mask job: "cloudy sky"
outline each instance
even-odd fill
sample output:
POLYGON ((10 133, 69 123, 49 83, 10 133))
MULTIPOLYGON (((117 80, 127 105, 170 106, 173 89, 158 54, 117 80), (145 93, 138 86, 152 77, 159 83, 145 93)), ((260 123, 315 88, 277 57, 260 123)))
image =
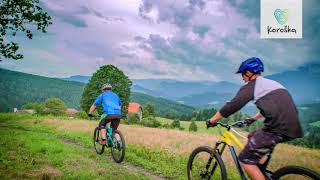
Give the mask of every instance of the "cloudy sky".
POLYGON ((90 75, 97 70, 100 65, 113 64, 120 68, 132 79, 142 79, 153 78, 187 80, 204 80, 219 81, 224 80, 235 81, 238 77, 234 73, 243 59, 254 56, 260 57, 264 61, 266 68, 266 75, 293 69, 310 62, 320 62, 320 0, 303 0, 303 39, 295 40, 272 40, 260 39, 260 2, 256 0, 207 0, 124 0, 118 1, 96 0, 41 0, 41 6, 53 17, 53 23, 46 34, 36 33, 33 40, 28 40, 22 36, 16 37, 21 46, 20 52, 26 57, 21 61, 5 60, 0 63, 1 67, 24 72, 53 77, 64 77, 72 75, 90 75))

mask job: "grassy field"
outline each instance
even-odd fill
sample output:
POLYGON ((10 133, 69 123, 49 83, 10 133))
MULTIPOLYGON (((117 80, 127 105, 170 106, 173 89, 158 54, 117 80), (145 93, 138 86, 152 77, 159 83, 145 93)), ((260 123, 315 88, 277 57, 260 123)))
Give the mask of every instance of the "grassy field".
MULTIPOLYGON (((197 128, 197 132, 213 134, 218 134, 218 130, 216 128, 212 128, 208 129, 207 130, 205 121, 195 121, 196 124, 198 129, 197 128)), ((157 120, 160 121, 162 125, 166 124, 170 124, 169 125, 174 121, 171 119, 169 119, 161 117, 156 117, 157 120)), ((180 126, 184 128, 184 131, 189 131, 189 126, 191 122, 189 121, 180 121, 180 126)))
MULTIPOLYGON (((92 145, 92 132, 97 123, 96 121, 81 120, 52 117, 48 117, 20 116, 8 114, 0 114, 0 134, 1 138, 0 161, 0 179, 35 179, 51 177, 58 177, 64 179, 73 179, 77 178, 84 179, 140 179, 147 178, 154 179, 149 176, 139 172, 133 172, 111 161, 105 159, 111 155, 109 151, 100 156, 95 154, 92 145)), ((212 145, 219 138, 209 133, 200 131, 196 133, 169 129, 162 129, 150 128, 121 124, 119 128, 124 134, 127 145, 127 153, 124 161, 131 165, 142 168, 147 171, 169 179, 186 179, 186 167, 189 154, 197 147, 203 145, 212 145)), ((271 164, 271 169, 276 169, 287 164, 304 166, 320 172, 320 150, 298 147, 284 144, 280 144, 276 149, 271 164)), ((231 179, 239 179, 233 165, 229 153, 225 153, 223 158, 228 168, 228 177, 231 179)))

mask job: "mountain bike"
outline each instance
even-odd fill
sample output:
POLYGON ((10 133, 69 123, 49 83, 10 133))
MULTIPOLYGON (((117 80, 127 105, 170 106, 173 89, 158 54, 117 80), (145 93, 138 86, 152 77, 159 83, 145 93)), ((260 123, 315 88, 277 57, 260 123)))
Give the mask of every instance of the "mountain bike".
MULTIPOLYGON (((238 132, 232 127, 240 128, 244 125, 244 121, 238 121, 229 125, 224 123, 218 122, 216 124, 219 129, 219 132, 221 136, 220 140, 216 142, 214 147, 212 148, 208 146, 202 146, 197 148, 190 154, 187 166, 187 172, 189 180, 198 179, 218 179, 227 180, 227 173, 225 165, 221 157, 226 147, 228 147, 238 172, 242 180, 247 179, 245 174, 241 167, 237 154, 235 150, 234 145, 236 145, 240 150, 244 148, 244 145, 238 140, 237 136, 241 137, 246 138, 238 132)), ((267 169, 270 160, 272 155, 271 151, 267 156, 266 160, 262 164, 258 165, 259 168, 264 175, 267 180, 290 179, 306 179, 320 180, 320 175, 312 170, 303 167, 295 166, 286 166, 279 169, 274 172, 267 169)))
MULTIPOLYGON (((106 147, 111 148, 111 152, 113 160, 118 163, 120 163, 123 161, 125 154, 125 140, 123 135, 119 130, 115 130, 107 124, 105 128, 107 133, 106 138, 106 144, 104 145, 100 144, 99 141, 102 140, 101 128, 99 126, 94 129, 94 137, 93 135, 94 146, 96 153, 102 155, 105 150, 106 147)), ((105 119, 107 115, 96 116, 101 121, 105 119)))

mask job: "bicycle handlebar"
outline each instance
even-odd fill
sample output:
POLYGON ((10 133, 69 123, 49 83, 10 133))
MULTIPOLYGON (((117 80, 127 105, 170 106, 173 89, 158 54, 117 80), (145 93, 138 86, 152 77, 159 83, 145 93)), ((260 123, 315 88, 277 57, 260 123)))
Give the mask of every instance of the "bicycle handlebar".
POLYGON ((219 125, 228 129, 230 129, 232 127, 236 127, 240 128, 243 127, 244 123, 245 125, 244 120, 239 120, 231 124, 224 123, 220 122, 212 123, 208 124, 207 122, 207 128, 214 127, 218 125, 219 125))

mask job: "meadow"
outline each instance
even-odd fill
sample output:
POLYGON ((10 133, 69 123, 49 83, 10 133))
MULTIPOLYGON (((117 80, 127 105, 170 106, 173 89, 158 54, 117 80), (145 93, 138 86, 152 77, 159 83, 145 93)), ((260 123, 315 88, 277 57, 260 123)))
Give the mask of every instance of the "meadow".
MULTIPOLYGON (((95 154, 92 141, 93 130, 98 122, 94 121, 47 116, 16 115, 14 114, 0 114, 0 134, 1 138, 0 159, 0 179, 48 179, 52 178, 67 179, 169 179, 186 179, 186 168, 189 155, 195 147, 207 145, 212 146, 218 138, 218 136, 202 127, 199 121, 199 132, 192 132, 169 129, 148 128, 135 125, 129 125, 121 124, 119 128, 123 133, 125 137, 127 145, 127 151, 124 163, 120 164, 113 163, 110 157, 110 150, 101 155, 95 154), (134 167, 131 170, 128 166, 134 167)), ((276 169, 285 165, 298 165, 320 171, 320 151, 317 149, 311 149, 284 144, 280 144, 275 150, 273 158, 271 161, 271 169, 276 169)), ((239 179, 229 153, 225 153, 223 157, 227 166, 229 179, 239 179)), ((188 125, 181 122, 182 126, 188 125)))

